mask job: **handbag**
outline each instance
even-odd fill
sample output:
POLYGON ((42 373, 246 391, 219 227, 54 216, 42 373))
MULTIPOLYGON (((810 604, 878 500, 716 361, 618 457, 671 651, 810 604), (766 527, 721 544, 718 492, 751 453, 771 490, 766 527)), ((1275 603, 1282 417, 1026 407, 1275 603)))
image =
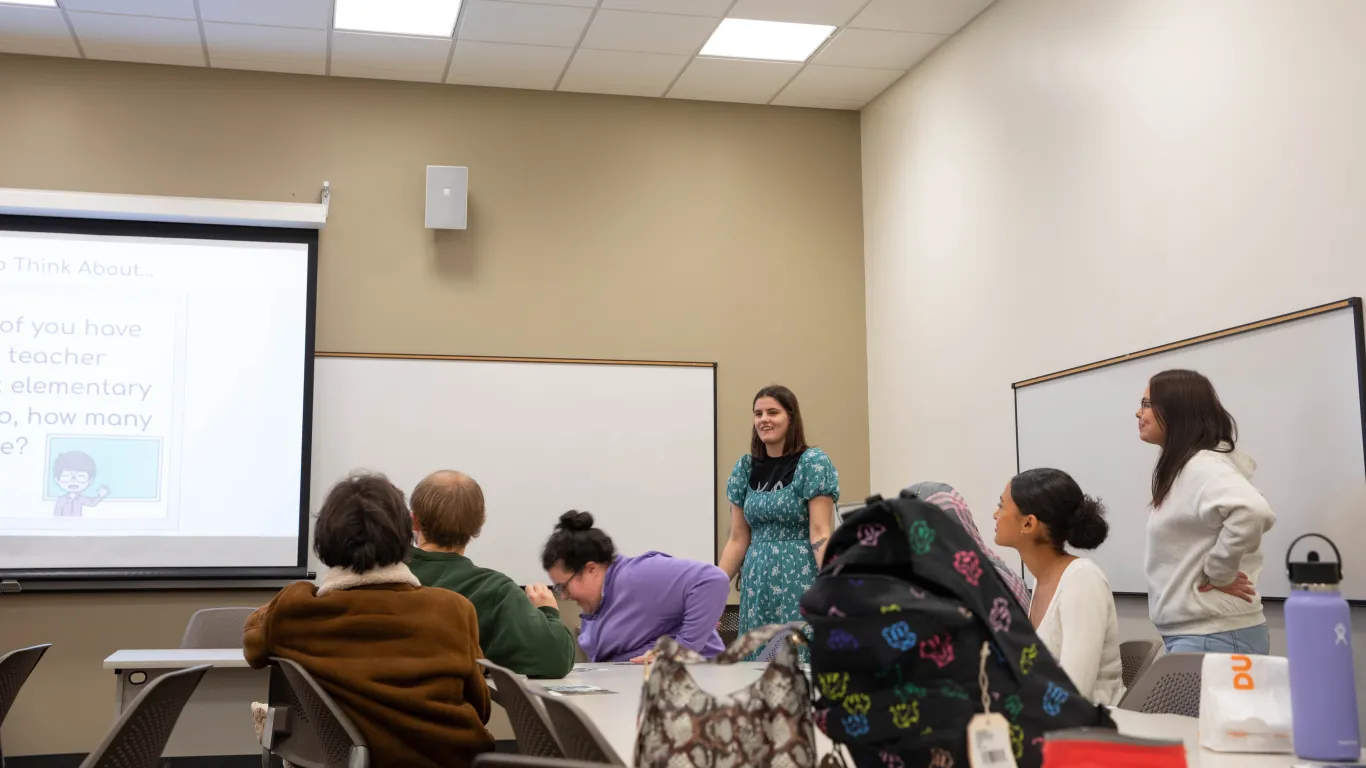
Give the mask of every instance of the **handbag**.
POLYGON ((634 764, 639 768, 815 768, 816 754, 809 682, 798 661, 797 645, 806 643, 796 624, 770 625, 748 632, 710 662, 666 635, 657 642, 642 690, 634 764), (686 665, 703 663, 734 664, 777 638, 787 638, 757 681, 726 696, 716 697, 697 685, 686 665))

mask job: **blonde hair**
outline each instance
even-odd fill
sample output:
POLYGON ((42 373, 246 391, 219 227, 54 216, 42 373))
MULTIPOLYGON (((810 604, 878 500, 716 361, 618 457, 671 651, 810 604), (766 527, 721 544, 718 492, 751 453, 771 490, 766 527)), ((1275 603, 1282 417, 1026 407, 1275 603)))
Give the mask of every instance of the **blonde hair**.
POLYGON ((422 480, 412 493, 410 506, 422 536, 426 541, 443 548, 463 547, 479 535, 486 520, 485 500, 481 487, 471 478, 461 472, 443 470, 431 474, 422 480))

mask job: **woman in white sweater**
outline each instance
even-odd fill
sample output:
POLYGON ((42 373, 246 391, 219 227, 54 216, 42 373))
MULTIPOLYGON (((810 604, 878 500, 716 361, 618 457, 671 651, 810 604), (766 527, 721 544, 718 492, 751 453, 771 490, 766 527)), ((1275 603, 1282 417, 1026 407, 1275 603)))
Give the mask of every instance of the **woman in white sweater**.
POLYGON ((1150 616, 1169 652, 1270 653, 1269 635, 1256 584, 1262 569, 1261 539, 1276 521, 1268 501, 1249 483, 1256 463, 1236 450, 1236 424, 1207 378, 1192 370, 1168 370, 1151 377, 1137 413, 1139 439, 1162 448, 1152 475, 1152 499, 1147 528, 1146 564, 1150 616))
POLYGON ((1040 638, 1083 696, 1096 704, 1117 705, 1124 692, 1116 610, 1106 575, 1093 561, 1067 553, 1066 544, 1081 549, 1093 549, 1103 543, 1109 531, 1100 502, 1086 495, 1067 473, 1054 469, 1035 469, 1019 474, 1005 487, 996 514, 995 544, 1016 548, 1037 583, 1029 608, 1029 616, 1040 638))

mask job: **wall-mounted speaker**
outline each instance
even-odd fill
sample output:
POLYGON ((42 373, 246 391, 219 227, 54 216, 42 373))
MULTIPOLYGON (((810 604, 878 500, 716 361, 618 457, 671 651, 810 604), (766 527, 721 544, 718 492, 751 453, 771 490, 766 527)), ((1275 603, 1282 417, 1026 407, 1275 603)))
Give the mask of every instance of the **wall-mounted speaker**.
POLYGON ((425 227, 431 229, 457 229, 462 230, 467 228, 468 196, 468 168, 456 166, 436 166, 428 165, 426 169, 426 202, 425 227))

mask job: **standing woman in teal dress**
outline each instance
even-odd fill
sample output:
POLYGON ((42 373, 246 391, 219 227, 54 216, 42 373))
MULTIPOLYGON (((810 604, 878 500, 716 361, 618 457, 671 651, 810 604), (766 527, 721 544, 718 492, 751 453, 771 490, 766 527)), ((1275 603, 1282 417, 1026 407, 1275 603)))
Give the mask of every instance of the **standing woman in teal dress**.
POLYGON ((743 633, 768 624, 800 621, 799 600, 812 584, 833 524, 834 506, 839 497, 838 472, 822 449, 807 447, 797 397, 786 387, 775 385, 760 390, 753 400, 753 429, 750 453, 737 460, 727 486, 732 518, 729 537, 721 557, 720 566, 732 580, 740 572, 739 632, 743 633))

